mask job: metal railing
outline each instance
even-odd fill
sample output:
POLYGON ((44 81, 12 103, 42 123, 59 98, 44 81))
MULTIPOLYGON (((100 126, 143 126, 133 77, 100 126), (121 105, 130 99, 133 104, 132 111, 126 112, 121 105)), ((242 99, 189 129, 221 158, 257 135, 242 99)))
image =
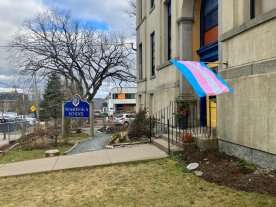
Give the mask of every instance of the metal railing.
MULTIPOLYGON (((150 137, 167 137, 168 141, 168 150, 170 150, 170 145, 172 144, 184 146, 182 145, 186 142, 189 142, 189 139, 197 137, 197 138, 201 138, 206 139, 213 137, 216 133, 216 128, 212 128, 207 122, 205 126, 201 125, 200 120, 199 107, 197 101, 183 101, 179 102, 177 101, 175 102, 170 102, 169 106, 166 107, 160 110, 156 113, 150 116, 150 137)), ((208 118, 211 119, 211 117, 208 118)))

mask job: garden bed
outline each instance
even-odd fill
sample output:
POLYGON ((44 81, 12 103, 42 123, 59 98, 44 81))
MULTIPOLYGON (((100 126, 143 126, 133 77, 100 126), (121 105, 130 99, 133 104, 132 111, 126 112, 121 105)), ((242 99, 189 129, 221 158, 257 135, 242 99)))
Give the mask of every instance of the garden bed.
POLYGON ((255 166, 246 162, 230 156, 220 153, 216 151, 206 152, 201 152, 197 150, 193 149, 194 150, 186 150, 183 154, 183 156, 185 163, 189 163, 196 162, 200 164, 199 170, 203 172, 202 178, 210 182, 240 190, 248 192, 256 192, 266 194, 270 194, 276 196, 276 172, 258 168, 255 166))

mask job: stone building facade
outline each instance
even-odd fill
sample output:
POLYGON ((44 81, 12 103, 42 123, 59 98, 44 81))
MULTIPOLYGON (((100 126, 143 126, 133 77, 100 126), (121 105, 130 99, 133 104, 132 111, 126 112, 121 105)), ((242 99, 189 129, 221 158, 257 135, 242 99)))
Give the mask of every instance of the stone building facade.
POLYGON ((262 166, 276 168, 276 89, 275 85, 276 81, 276 0, 219 0, 220 42, 220 61, 229 64, 220 67, 220 72, 234 89, 234 93, 222 96, 218 98, 218 135, 220 150, 239 157, 262 166))
MULTIPOLYGON (((202 126, 208 123, 208 110, 212 104, 214 108, 212 117, 216 118, 216 103, 215 96, 213 100, 199 99, 195 96, 191 88, 183 78, 181 74, 170 64, 170 60, 174 58, 184 60, 200 60, 208 62, 217 62, 218 58, 218 0, 137 0, 137 81, 138 85, 137 98, 137 110, 141 109, 145 109, 153 114, 161 110, 169 105, 171 101, 190 99, 195 99, 198 104, 199 118, 202 126)), ((213 120, 215 125, 216 120, 213 120)))

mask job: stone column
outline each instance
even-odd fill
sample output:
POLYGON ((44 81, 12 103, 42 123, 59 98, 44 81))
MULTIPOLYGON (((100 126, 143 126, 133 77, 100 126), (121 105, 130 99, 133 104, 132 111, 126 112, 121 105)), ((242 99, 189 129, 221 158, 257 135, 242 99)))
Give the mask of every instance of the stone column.
MULTIPOLYGON (((178 20, 179 34, 179 57, 182 61, 183 60, 191 61, 193 57, 192 48, 193 47, 192 40, 193 42, 192 36, 193 34, 192 30, 193 24, 193 18, 191 17, 183 17, 178 20)), ((184 79, 181 73, 179 77, 180 89, 180 96, 191 96, 192 94, 192 89, 190 85, 184 79)))

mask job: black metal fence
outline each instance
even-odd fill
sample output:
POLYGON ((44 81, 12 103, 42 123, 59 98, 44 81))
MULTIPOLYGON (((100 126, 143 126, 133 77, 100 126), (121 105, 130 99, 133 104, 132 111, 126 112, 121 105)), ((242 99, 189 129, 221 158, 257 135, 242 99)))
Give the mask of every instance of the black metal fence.
MULTIPOLYGON (((186 142, 190 142, 194 137, 201 138, 209 138, 214 136, 216 132, 216 128, 212 128, 211 124, 206 123, 205 126, 200 123, 200 119, 199 106, 198 101, 194 100, 195 101, 182 101, 170 102, 169 106, 162 109, 156 113, 150 116, 150 137, 164 137, 168 139, 168 148, 170 148, 170 144, 181 145, 181 146, 186 142)), ((209 121, 211 118, 209 116, 209 121)))
POLYGON ((0 141, 8 140, 11 141, 19 139, 19 138, 28 133, 31 131, 32 127, 27 121, 16 121, 12 122, 0 123, 0 141))

